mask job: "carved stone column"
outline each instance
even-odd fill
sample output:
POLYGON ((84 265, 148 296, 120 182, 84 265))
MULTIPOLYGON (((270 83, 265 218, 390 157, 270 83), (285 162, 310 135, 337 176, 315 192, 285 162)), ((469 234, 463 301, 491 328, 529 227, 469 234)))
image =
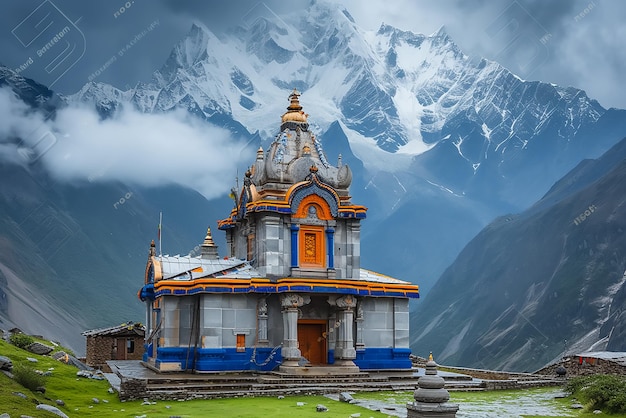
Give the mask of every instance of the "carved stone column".
POLYGON ((366 349, 365 348, 363 331, 364 313, 362 306, 361 302, 357 304, 357 310, 355 322, 356 322, 356 349, 357 351, 366 349))
POLYGON ((298 347, 297 323, 298 319, 298 308, 305 304, 304 298, 298 294, 290 293, 288 294, 282 294, 280 298, 283 316, 284 335, 283 346, 281 350, 281 354, 283 358, 283 366, 298 366, 298 362, 301 357, 301 352, 298 347))
POLYGON ((267 303, 265 298, 260 298, 257 305, 258 323, 258 346, 265 347, 269 346, 268 335, 268 326, 267 303))
POLYGON ((339 327, 337 331, 335 349, 335 358, 338 365, 354 366, 353 360, 356 358, 356 351, 354 345, 353 335, 354 319, 354 314, 353 310, 356 306, 357 299, 351 295, 345 295, 336 299, 335 304, 338 308, 337 315, 337 320, 339 327))

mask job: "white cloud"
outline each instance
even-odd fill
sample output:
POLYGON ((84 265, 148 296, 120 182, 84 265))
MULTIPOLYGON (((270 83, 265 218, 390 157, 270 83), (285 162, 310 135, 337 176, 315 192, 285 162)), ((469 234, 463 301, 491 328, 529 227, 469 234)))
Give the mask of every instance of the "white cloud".
POLYGON ((15 160, 17 146, 7 144, 5 139, 18 136, 31 148, 30 154, 21 153, 33 159, 39 159, 54 177, 62 181, 86 180, 93 181, 116 181, 145 186, 153 186, 167 184, 179 184, 195 189, 208 198, 224 194, 230 188, 230 183, 224 181, 225 176, 234 175, 237 167, 252 160, 253 155, 243 151, 242 142, 233 138, 230 132, 195 118, 182 110, 165 114, 144 114, 132 109, 124 109, 112 118, 101 120, 95 111, 87 108, 69 107, 58 111, 54 120, 45 121, 41 113, 29 111, 28 106, 15 97, 9 88, 0 89, 0 114, 4 115, 0 124, 0 149, 0 158, 15 160))

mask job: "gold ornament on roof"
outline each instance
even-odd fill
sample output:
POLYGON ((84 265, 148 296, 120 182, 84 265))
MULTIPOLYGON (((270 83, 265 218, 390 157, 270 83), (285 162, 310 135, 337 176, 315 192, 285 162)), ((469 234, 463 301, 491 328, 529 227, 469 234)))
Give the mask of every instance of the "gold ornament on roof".
POLYGON ((214 247, 215 245, 214 241, 213 240, 210 227, 207 230, 207 231, 203 244, 202 243, 201 247, 214 247))
POLYGON ((307 122, 307 115, 302 111, 302 107, 299 102, 299 98, 300 94, 295 87, 289 97, 290 104, 287 108, 287 112, 282 116, 282 122, 286 122, 290 121, 297 122, 307 122))
POLYGON ((308 143, 305 143, 305 144, 302 150, 304 155, 309 155, 311 153, 311 149, 308 143))

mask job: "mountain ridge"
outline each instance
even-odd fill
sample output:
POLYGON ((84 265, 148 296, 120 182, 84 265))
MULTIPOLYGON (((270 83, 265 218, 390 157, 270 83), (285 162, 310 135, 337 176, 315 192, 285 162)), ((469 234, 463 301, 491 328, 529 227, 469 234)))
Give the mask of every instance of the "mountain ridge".
POLYGON ((626 308, 624 296, 626 266, 623 256, 626 251, 626 242, 622 237, 626 224, 623 193, 626 182, 626 138, 600 158, 583 162, 562 179, 534 206, 519 214, 503 216, 495 220, 472 239, 441 277, 426 300, 416 310, 414 319, 422 315, 433 319, 426 325, 414 320, 412 346, 427 342, 443 361, 465 366, 513 370, 538 368, 563 355, 590 350, 610 349, 621 351, 626 344, 622 311, 626 308))

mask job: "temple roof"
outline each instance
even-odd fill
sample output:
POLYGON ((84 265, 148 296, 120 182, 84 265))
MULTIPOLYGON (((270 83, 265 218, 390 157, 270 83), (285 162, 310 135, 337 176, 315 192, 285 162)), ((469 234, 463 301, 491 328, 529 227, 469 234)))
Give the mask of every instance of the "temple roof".
POLYGON ((161 256, 152 258, 152 262, 159 263, 163 276, 155 278, 154 283, 147 283, 139 292, 140 299, 145 300, 167 295, 175 295, 179 296, 202 293, 273 293, 296 292, 326 294, 353 294, 359 296, 403 297, 416 298, 420 296, 417 285, 361 268, 359 279, 325 279, 302 277, 264 277, 250 265, 248 261, 232 258, 212 260, 188 256, 161 256))
POLYGON ((227 277, 244 278, 259 277, 259 274, 250 265, 247 261, 234 258, 216 259, 208 259, 200 257, 182 256, 172 256, 164 255, 155 258, 161 264, 162 280, 192 280, 205 277, 227 277))
POLYGON ((250 180, 262 197, 264 191, 286 191, 291 185, 305 180, 309 174, 312 166, 316 167, 317 175, 326 183, 336 189, 339 194, 346 195, 352 179, 352 173, 348 166, 342 164, 339 155, 336 167, 328 161, 323 149, 321 142, 311 130, 308 121, 308 115, 302 109, 299 99, 300 94, 295 88, 289 97, 290 104, 287 108, 287 112, 282 115, 280 129, 277 135, 267 151, 259 150, 255 162, 249 171, 250 180))

